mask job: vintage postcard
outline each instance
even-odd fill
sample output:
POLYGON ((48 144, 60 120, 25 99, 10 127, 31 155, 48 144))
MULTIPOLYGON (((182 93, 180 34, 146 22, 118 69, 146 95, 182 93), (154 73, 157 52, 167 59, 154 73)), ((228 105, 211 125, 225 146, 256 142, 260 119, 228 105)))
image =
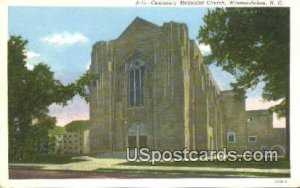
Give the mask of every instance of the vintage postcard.
POLYGON ((5 64, 1 66, 1 86, 3 99, 1 108, 4 119, 1 131, 1 145, 4 155, 1 167, 0 187, 83 187, 125 187, 145 186, 192 187, 259 187, 263 186, 290 187, 299 186, 299 156, 295 146, 299 138, 294 133, 299 131, 296 102, 293 97, 297 89, 297 81, 296 52, 294 41, 298 40, 294 32, 298 28, 295 19, 296 6, 289 1, 271 0, 250 1, 246 0, 222 1, 218 0, 182 0, 137 0, 119 4, 115 1, 102 3, 90 1, 86 3, 66 1, 62 3, 31 2, 25 3, 10 1, 2 2, 4 28, 1 43, 5 48, 2 53, 5 64))

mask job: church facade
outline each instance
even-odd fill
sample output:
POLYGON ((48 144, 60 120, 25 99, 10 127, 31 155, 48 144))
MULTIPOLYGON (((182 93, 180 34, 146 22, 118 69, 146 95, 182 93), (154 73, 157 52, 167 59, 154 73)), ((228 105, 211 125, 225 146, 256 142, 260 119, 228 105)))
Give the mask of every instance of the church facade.
POLYGON ((185 148, 189 150, 208 150, 228 148, 243 152, 247 147, 245 98, 236 98, 232 91, 221 91, 211 74, 207 66, 203 64, 203 58, 196 42, 189 39, 187 26, 183 23, 168 22, 160 26, 154 24, 140 18, 136 18, 117 39, 109 41, 100 41, 94 44, 92 51, 92 63, 89 70, 96 76, 91 86, 90 115, 91 126, 90 131, 90 148, 91 154, 96 154, 125 151, 127 147, 146 147, 157 150, 181 150, 185 148))

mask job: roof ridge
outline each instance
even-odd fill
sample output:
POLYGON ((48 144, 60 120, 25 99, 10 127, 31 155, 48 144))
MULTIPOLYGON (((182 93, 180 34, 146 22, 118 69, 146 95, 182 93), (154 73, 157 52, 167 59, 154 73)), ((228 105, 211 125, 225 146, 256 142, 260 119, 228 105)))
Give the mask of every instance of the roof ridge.
POLYGON ((159 28, 160 26, 149 21, 142 18, 138 16, 136 17, 134 17, 136 18, 132 20, 134 21, 131 21, 124 31, 121 33, 117 39, 121 38, 134 24, 135 23, 139 21, 143 22, 154 27, 159 28))

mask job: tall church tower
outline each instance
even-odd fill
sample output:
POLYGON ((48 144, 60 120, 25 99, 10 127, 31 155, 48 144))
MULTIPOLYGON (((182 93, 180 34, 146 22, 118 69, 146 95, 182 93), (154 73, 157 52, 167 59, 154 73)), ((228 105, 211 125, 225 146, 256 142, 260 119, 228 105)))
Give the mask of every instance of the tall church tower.
POLYGON ((109 41, 100 41, 94 44, 92 51, 92 64, 90 68, 91 72, 96 77, 91 86, 90 115, 91 122, 90 135, 90 146, 92 154, 98 154, 110 152, 125 151, 127 147, 146 147, 157 150, 164 150, 201 149, 205 150, 223 148, 223 120, 221 92, 214 80, 207 66, 202 63, 203 59, 197 44, 188 38, 188 27, 182 23, 169 22, 159 26, 137 17, 117 39, 109 41))

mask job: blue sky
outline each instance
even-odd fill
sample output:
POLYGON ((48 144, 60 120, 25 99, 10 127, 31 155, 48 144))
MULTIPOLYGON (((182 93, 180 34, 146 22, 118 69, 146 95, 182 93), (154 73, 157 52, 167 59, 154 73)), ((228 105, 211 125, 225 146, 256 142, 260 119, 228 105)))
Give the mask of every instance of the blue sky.
MULTIPOLYGON (((27 48, 28 60, 28 67, 30 68, 41 61, 48 64, 55 73, 55 77, 65 83, 72 82, 84 73, 90 63, 90 57, 92 46, 96 41, 103 40, 111 40, 116 38, 121 34, 134 18, 138 16, 156 24, 161 25, 165 22, 173 21, 187 23, 189 30, 189 35, 191 39, 196 39, 200 27, 203 23, 202 19, 208 9, 201 8, 113 8, 79 7, 75 8, 65 7, 9 7, 9 19, 8 23, 9 31, 9 35, 20 35, 29 41, 27 48)), ((58 120, 58 124, 62 125, 73 119, 88 119, 88 105, 79 97, 75 97, 68 107, 63 108, 53 104, 50 108, 50 114, 56 116, 58 120)), ((220 70, 222 69, 210 65, 210 68, 216 81, 222 89, 229 89, 229 83, 234 80, 232 76, 220 70)), ((261 85, 256 89, 246 94, 252 98, 259 98, 261 93, 261 85)), ((202 45, 201 49, 205 54, 210 49, 202 45)))

